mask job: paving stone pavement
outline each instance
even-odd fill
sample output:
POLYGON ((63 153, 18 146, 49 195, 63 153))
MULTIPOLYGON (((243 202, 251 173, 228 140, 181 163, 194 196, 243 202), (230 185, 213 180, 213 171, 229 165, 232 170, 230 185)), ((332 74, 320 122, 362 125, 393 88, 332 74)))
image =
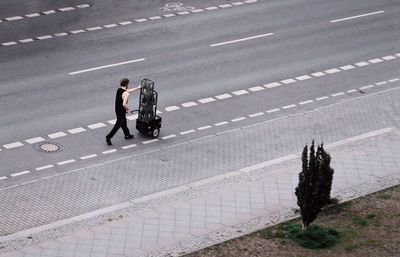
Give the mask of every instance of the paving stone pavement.
MULTIPOLYGON (((110 205, 134 199, 170 188, 177 187, 231 171, 242 171, 223 179, 188 187, 178 193, 153 199, 141 204, 111 221, 88 226, 77 231, 49 234, 51 239, 33 237, 32 244, 15 242, 17 250, 6 253, 0 256, 156 256, 176 255, 228 239, 295 216, 292 209, 296 207, 294 192, 300 165, 300 156, 246 172, 242 168, 291 154, 295 154, 314 137, 329 143, 348 138, 352 138, 335 147, 329 148, 335 170, 333 190, 333 195, 345 200, 400 183, 400 136, 399 129, 400 89, 386 92, 327 107, 304 114, 246 127, 229 133, 140 156, 125 159, 116 164, 107 164, 40 181, 15 188, 0 190, 0 197, 5 200, 0 204, 9 211, 0 213, 1 230, 16 231, 27 228, 33 220, 39 225, 92 211, 110 205), (163 172, 146 175, 146 167, 136 167, 140 172, 135 174, 136 179, 133 183, 131 174, 122 170, 149 159, 154 160, 143 165, 152 165, 163 172), (353 138, 357 135, 389 127, 393 129, 367 138, 353 138), (29 199, 29 205, 12 205, 17 200, 29 199), (43 191, 48 197, 42 199, 43 191), (54 190, 54 194, 49 194, 48 190, 54 190), (198 160, 201 155, 203 161, 198 160)), ((12 249, 14 245, 10 244, 3 249, 12 249)))

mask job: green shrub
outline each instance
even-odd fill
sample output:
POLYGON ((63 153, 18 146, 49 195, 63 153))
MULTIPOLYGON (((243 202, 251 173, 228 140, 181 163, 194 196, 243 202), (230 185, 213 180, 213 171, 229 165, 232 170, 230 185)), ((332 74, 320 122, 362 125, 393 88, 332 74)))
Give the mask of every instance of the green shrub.
POLYGON ((332 247, 338 243, 340 238, 339 232, 334 229, 330 228, 321 227, 317 225, 309 225, 305 231, 300 224, 292 224, 292 226, 288 227, 288 237, 296 242, 300 245, 305 248, 312 249, 323 249, 332 247))

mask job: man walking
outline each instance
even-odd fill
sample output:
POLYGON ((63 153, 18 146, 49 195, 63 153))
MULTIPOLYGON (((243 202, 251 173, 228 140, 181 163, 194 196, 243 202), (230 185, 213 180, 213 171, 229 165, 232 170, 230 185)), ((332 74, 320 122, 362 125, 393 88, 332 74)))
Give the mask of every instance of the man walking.
POLYGON ((127 126, 126 113, 129 113, 128 102, 129 94, 141 88, 139 86, 135 88, 128 89, 129 79, 123 78, 120 82, 120 88, 117 89, 115 103, 115 110, 117 119, 115 124, 111 131, 106 135, 106 141, 108 145, 112 145, 111 138, 115 135, 119 128, 122 128, 126 139, 132 139, 134 135, 131 135, 127 126))

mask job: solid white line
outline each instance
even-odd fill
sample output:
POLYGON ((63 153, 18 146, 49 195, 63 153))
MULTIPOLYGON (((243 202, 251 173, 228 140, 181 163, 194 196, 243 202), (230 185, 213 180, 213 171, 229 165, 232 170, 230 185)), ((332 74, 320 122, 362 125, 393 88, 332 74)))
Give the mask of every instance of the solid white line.
POLYGON ((195 132, 195 130, 192 129, 190 130, 185 131, 179 133, 182 135, 183 135, 195 132))
POLYGON ((248 91, 244 90, 240 90, 232 92, 233 94, 237 96, 242 95, 249 93, 248 91))
POLYGON ((87 130, 81 127, 77 127, 79 128, 75 128, 73 129, 67 130, 69 133, 74 134, 80 133, 85 131, 87 130))
POLYGON ((6 176, 2 176, 1 178, 0 176, 0 181, 3 180, 7 179, 7 177, 6 176))
POLYGON ((215 126, 220 126, 229 124, 230 123, 226 121, 222 121, 224 122, 220 122, 213 125, 215 126))
POLYGON ((168 106, 170 107, 165 107, 165 111, 169 112, 181 109, 177 106, 168 106))
POLYGON ((244 120, 247 118, 245 117, 240 117, 230 120, 233 122, 242 121, 240 120, 244 120))
POLYGON ((162 137, 163 140, 165 140, 176 137, 176 135, 174 134, 173 134, 166 136, 162 137))
POLYGON ((96 70, 108 68, 122 65, 139 62, 147 60, 144 58, 139 58, 141 59, 137 59, 123 62, 111 64, 109 65, 100 66, 88 69, 77 71, 69 73, 69 75, 74 75, 86 72, 94 71, 96 70))
POLYGON ((303 105, 308 104, 314 102, 313 100, 309 100, 305 101, 299 102, 300 105, 303 105))
POLYGON ((256 113, 248 115, 250 118, 251 118, 255 117, 260 116, 265 114, 263 112, 259 112, 257 113, 256 113))
POLYGON ((90 154, 92 155, 88 155, 80 157, 81 160, 84 160, 97 157, 99 155, 95 154, 90 154))
POLYGON ((334 23, 347 20, 363 17, 377 14, 384 13, 384 11, 382 10, 380 11, 369 13, 363 14, 349 17, 335 20, 329 21, 332 23, 334 23))
POLYGON ((264 87, 268 88, 272 88, 277 87, 283 85, 281 83, 277 82, 271 82, 273 83, 265 84, 264 87))
POLYGON ((208 125, 206 126, 205 126, 197 128, 198 131, 199 129, 199 131, 211 128, 213 127, 208 125))
POLYGON ((48 137, 52 139, 59 138, 67 135, 66 133, 62 132, 55 132, 57 133, 48 134, 48 137))
POLYGON ((368 85, 366 86, 358 88, 360 89, 360 90, 372 88, 375 86, 373 85, 368 85))
POLYGON ((193 102, 188 102, 181 104, 182 106, 187 108, 190 107, 198 105, 197 103, 193 102))
POLYGON ((96 129, 107 126, 107 125, 101 122, 93 124, 86 126, 91 129, 96 129))
POLYGON ((280 81, 280 82, 284 84, 289 84, 297 82, 296 81, 296 80, 289 78, 291 79, 287 79, 280 81))
POLYGON ((35 170, 38 171, 46 169, 53 168, 54 166, 55 165, 50 165, 52 164, 48 165, 36 168, 35 170))
POLYGON ((319 101, 324 100, 330 98, 328 96, 324 96, 322 97, 316 98, 315 100, 319 101))
POLYGON ((15 177, 30 173, 30 171, 28 170, 24 171, 23 171, 11 174, 11 177, 15 177))
POLYGON ((40 142, 45 141, 45 139, 41 137, 34 137, 36 138, 32 138, 25 140, 27 143, 32 144, 40 142))
POLYGON ((271 160, 260 163, 240 169, 240 171, 244 173, 253 171, 261 169, 275 164, 298 158, 298 156, 294 154, 290 154, 285 156, 271 160))
POLYGON ((207 97, 209 98, 206 98, 198 100, 199 102, 204 104, 207 103, 216 101, 217 100, 211 97, 207 97))
POLYGON ((281 110, 278 108, 275 109, 272 109, 265 112, 267 113, 271 113, 276 112, 281 110))
POLYGON ((132 148, 137 146, 137 144, 130 144, 132 145, 127 145, 120 148, 127 150, 126 149, 132 148))
POLYGON ((291 105, 283 106, 282 109, 289 109, 297 106, 294 104, 291 105))
POLYGON ((147 144, 159 141, 158 139, 153 139, 151 140, 144 141, 141 143, 146 144, 147 144))
POLYGON ((255 36, 244 38, 239 39, 235 40, 229 41, 213 44, 210 45, 211 47, 224 45, 234 43, 245 41, 253 39, 261 38, 264 37, 274 35, 273 33, 266 33, 268 34, 263 34, 255 36))
POLYGON ((262 91, 260 90, 265 90, 265 88, 260 86, 255 86, 257 87, 252 87, 247 89, 253 92, 262 91))
POLYGON ((112 153, 117 152, 117 149, 110 149, 112 150, 103 151, 102 154, 104 154, 104 155, 112 153))
POLYGON ((10 149, 23 146, 24 145, 20 142, 14 142, 12 143, 11 143, 3 145, 4 148, 9 149, 10 149))
POLYGON ((75 160, 73 159, 69 159, 71 160, 61 161, 63 162, 58 162, 57 165, 59 165, 59 166, 71 163, 75 162, 75 160))
POLYGON ((221 95, 214 96, 218 99, 221 100, 226 99, 232 97, 230 94, 223 94, 221 95))
POLYGON ((341 92, 337 93, 331 94, 332 97, 335 97, 345 95, 345 93, 344 92, 341 92))

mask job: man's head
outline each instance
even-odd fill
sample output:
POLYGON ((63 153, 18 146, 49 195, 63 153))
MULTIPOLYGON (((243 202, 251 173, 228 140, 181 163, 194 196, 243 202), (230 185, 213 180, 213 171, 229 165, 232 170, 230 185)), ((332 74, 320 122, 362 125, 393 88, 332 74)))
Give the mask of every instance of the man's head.
POLYGON ((129 83, 129 79, 125 78, 123 78, 120 82, 120 86, 124 88, 127 88, 129 83))

